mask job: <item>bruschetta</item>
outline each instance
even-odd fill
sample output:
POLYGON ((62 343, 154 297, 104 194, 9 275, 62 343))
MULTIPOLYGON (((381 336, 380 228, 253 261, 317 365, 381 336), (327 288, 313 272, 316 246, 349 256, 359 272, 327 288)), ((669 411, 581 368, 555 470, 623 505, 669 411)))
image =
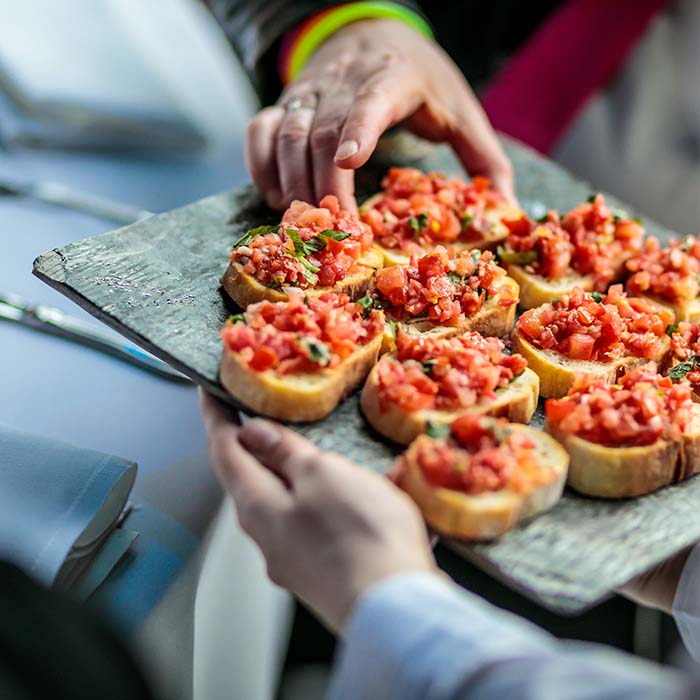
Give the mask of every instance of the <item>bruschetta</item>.
MULTIPOLYGON (((482 335, 499 336, 508 334, 513 328, 519 291, 518 286, 496 262, 492 252, 476 250, 458 252, 439 246, 434 251, 419 258, 413 256, 410 264, 387 267, 376 272, 374 298, 386 311, 387 320, 396 328, 400 328, 410 334, 429 334, 435 337, 449 337, 469 331, 479 331, 482 335)), ((382 352, 391 351, 395 348, 394 332, 387 332, 382 352)))
POLYGON ((492 539, 505 533, 519 522, 551 508, 560 498, 567 475, 568 456, 564 449, 548 435, 534 428, 480 415, 464 415, 456 419, 443 437, 420 435, 399 459, 396 470, 398 483, 416 502, 428 524, 441 534, 462 539, 477 540, 492 539))
POLYGON ((671 350, 670 361, 666 373, 674 382, 687 382, 693 390, 693 396, 696 401, 700 401, 700 324, 696 323, 681 322, 677 324, 672 324, 667 331, 671 338, 671 350))
POLYGON ((700 405, 692 401, 689 384, 673 384, 670 378, 659 375, 655 364, 651 363, 623 375, 618 383, 610 385, 590 376, 580 375, 565 398, 548 400, 545 405, 546 419, 545 429, 565 447, 571 458, 568 480, 569 485, 582 494, 604 498, 636 497, 652 492, 664 486, 689 478, 700 471, 700 405))
POLYGON ((329 292, 346 293, 353 299, 362 296, 371 286, 375 269, 382 264, 382 256, 372 249, 372 235, 369 227, 350 212, 340 209, 336 196, 328 195, 322 199, 318 207, 299 201, 294 201, 284 214, 279 225, 257 227, 241 236, 234 245, 229 264, 221 280, 224 290, 241 307, 264 300, 274 302, 286 300, 288 288, 302 289, 308 296, 318 296, 329 292))
POLYGON ((498 250, 499 258, 511 277, 520 285, 520 307, 530 309, 552 301, 575 287, 588 291, 604 292, 611 283, 618 281, 625 275, 625 262, 641 249, 644 232, 642 226, 636 221, 613 214, 606 204, 603 195, 598 194, 562 216, 553 210, 536 222, 523 214, 519 218, 503 220, 510 233, 498 250))
POLYGON ((689 236, 681 241, 673 240, 667 248, 662 248, 657 238, 649 237, 645 242, 643 251, 627 261, 626 265, 629 275, 626 284, 627 291, 632 295, 646 298, 656 305, 671 310, 675 315, 677 321, 700 322, 700 242, 695 237, 689 236))
POLYGON ((382 435, 400 444, 408 444, 425 430, 427 425, 449 425, 459 415, 470 413, 507 417, 511 421, 528 423, 536 409, 539 391, 539 380, 536 374, 527 368, 525 359, 519 354, 506 354, 504 341, 493 337, 486 338, 475 332, 447 339, 411 336, 399 330, 396 353, 383 356, 370 372, 361 395, 361 408, 369 423, 382 435))
POLYGON ((220 382, 232 396, 256 413, 289 422, 303 422, 317 420, 329 414, 341 400, 361 385, 377 359, 382 340, 384 319, 382 310, 366 309, 345 294, 328 293, 315 297, 307 297, 301 292, 294 292, 287 301, 273 303, 265 301, 249 306, 245 312, 229 319, 222 332, 223 346, 220 374, 220 382))
POLYGON ((382 253, 385 265, 408 264, 412 254, 420 255, 430 251, 437 245, 453 245, 459 250, 493 247, 507 236, 508 231, 502 222, 502 218, 516 218, 521 211, 510 204, 497 190, 493 189, 487 179, 478 176, 467 183, 460 178, 448 179, 444 174, 436 172, 425 173, 415 168, 390 168, 382 183, 382 191, 368 199, 360 208, 361 219, 372 228, 376 248, 382 253))
POLYGON ((564 396, 573 384, 576 373, 585 373, 604 382, 613 383, 623 372, 650 361, 664 362, 670 350, 670 339, 666 332, 674 320, 672 312, 657 308, 644 299, 625 296, 621 285, 613 285, 605 296, 576 289, 553 302, 524 312, 519 318, 512 336, 513 348, 525 357, 529 367, 540 376, 540 395, 546 398, 564 396))

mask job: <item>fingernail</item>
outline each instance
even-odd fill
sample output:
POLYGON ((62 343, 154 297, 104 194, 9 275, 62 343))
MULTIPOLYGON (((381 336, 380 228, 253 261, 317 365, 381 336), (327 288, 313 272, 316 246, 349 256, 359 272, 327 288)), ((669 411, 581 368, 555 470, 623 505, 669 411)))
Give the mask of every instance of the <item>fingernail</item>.
POLYGON ((359 151, 359 147, 358 143, 354 140, 347 140, 340 144, 338 148, 335 156, 335 160, 344 160, 354 155, 359 151))
POLYGON ((281 438, 279 430, 270 422, 260 419, 252 419, 243 425, 239 433, 239 440, 246 448, 254 452, 261 453, 268 452, 274 448, 279 442, 281 438))

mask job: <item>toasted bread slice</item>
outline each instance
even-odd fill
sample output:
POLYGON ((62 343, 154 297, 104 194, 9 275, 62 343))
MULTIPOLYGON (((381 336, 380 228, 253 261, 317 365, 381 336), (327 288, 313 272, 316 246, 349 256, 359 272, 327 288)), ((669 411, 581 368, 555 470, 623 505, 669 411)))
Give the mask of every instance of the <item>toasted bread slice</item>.
POLYGON ((258 372, 250 369, 237 354, 224 347, 220 368, 220 380, 225 389, 235 398, 256 413, 280 420, 291 422, 304 422, 318 420, 331 413, 341 401, 359 387, 377 360, 382 338, 378 336, 366 345, 360 348, 333 369, 321 369, 315 373, 293 374, 281 374, 273 370, 258 372))
POLYGON ((533 487, 531 491, 522 493, 509 489, 475 495, 471 495, 441 487, 435 487, 426 480, 416 461, 416 454, 422 442, 431 439, 424 435, 415 440, 401 459, 401 466, 398 483, 416 502, 428 524, 443 535, 470 540, 487 540, 500 536, 521 521, 553 507, 561 496, 567 474, 568 456, 564 449, 548 435, 528 426, 518 426, 517 429, 526 432, 536 444, 537 466, 550 468, 552 476, 547 483, 533 487))
MULTIPOLYGON (((476 331, 485 336, 503 337, 511 332, 515 323, 516 303, 505 306, 500 304, 501 294, 496 294, 486 300, 479 313, 466 319, 458 325, 444 325, 422 318, 410 318, 398 322, 399 326, 406 332, 412 335, 427 334, 436 338, 450 338, 471 331, 476 331)), ((385 330, 381 353, 392 352, 396 349, 394 333, 391 325, 387 322, 385 330)), ((510 288, 513 298, 518 299, 519 289, 518 284, 509 277, 503 277, 498 286, 510 288)))
POLYGON ((520 298, 519 307, 525 310, 537 307, 547 303, 551 303, 564 293, 571 292, 576 286, 586 291, 593 291, 594 281, 592 277, 582 276, 571 269, 563 278, 556 280, 549 280, 542 276, 527 272, 522 266, 506 263, 505 268, 509 276, 517 282, 520 288, 520 298))
MULTIPOLYGON (((481 237, 466 241, 440 242, 439 244, 454 248, 458 253, 465 250, 494 248, 508 236, 508 229, 502 222, 503 218, 515 216, 520 214, 520 210, 510 205, 504 205, 503 209, 493 209, 486 212, 486 217, 491 224, 488 233, 481 237)), ((397 248, 387 248, 375 242, 374 248, 383 258, 383 263, 385 267, 396 265, 406 265, 410 263, 411 253, 397 248)), ((360 212, 370 209, 385 195, 379 192, 366 200, 360 207, 360 212)), ((419 256, 431 252, 432 247, 416 246, 415 251, 419 256)))
POLYGON ((692 300, 678 300, 674 303, 666 299, 661 299, 651 295, 640 294, 635 295, 647 301, 658 308, 670 311, 675 314, 676 322, 685 322, 696 323, 700 321, 700 298, 696 298, 692 300))
MULTIPOLYGON (((289 297, 281 288, 271 288, 262 284, 254 277, 244 272, 242 264, 232 261, 227 268, 221 280, 221 284, 226 292, 240 307, 245 308, 250 304, 265 300, 273 302, 284 301, 289 297)), ((304 290, 308 296, 319 296, 328 292, 347 293, 353 300, 363 296, 372 285, 375 270, 382 265, 382 257, 373 250, 368 250, 361 256, 349 275, 332 287, 314 287, 304 290)))
POLYGON ((584 440, 577 436, 563 433, 547 422, 544 428, 564 446, 571 458, 567 483, 575 490, 586 495, 603 498, 620 498, 635 497, 651 493, 663 487, 686 479, 700 472, 700 406, 695 405, 696 413, 681 441, 675 442, 660 440, 651 445, 635 447, 608 447, 584 440))
POLYGON ((479 413, 499 417, 505 417, 514 422, 527 423, 531 420, 537 406, 539 387, 539 379, 533 371, 527 368, 506 387, 497 389, 495 398, 482 401, 472 406, 451 411, 437 410, 433 409, 408 412, 396 406, 390 406, 387 411, 382 411, 380 402, 377 364, 368 377, 362 392, 360 403, 362 411, 369 422, 380 434, 400 444, 408 444, 425 431, 428 422, 439 425, 449 425, 457 416, 469 413, 479 413))
MULTIPOLYGON (((512 335, 513 351, 521 354, 526 358, 528 365, 540 378, 540 395, 544 398, 559 398, 566 395, 573 383, 576 373, 584 373, 607 383, 613 383, 624 373, 638 366, 648 363, 650 359, 628 356, 609 362, 574 360, 568 358, 556 351, 537 348, 528 341, 516 327, 512 335)), ((663 350, 654 361, 662 363, 670 351, 670 339, 666 335, 662 339, 663 350)))

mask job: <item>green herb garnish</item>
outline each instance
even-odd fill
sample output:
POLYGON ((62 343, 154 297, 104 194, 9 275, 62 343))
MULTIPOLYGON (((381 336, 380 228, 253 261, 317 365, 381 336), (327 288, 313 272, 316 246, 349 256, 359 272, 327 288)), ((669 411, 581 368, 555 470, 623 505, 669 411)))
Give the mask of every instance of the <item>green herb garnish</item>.
POLYGON ((700 367, 700 356, 696 355, 687 360, 683 361, 672 367, 668 373, 669 377, 674 380, 679 380, 684 379, 689 372, 699 367, 700 367))
POLYGON ((428 220, 428 216, 425 212, 421 212, 417 217, 409 217, 408 223, 411 228, 414 232, 414 236, 418 236, 421 230, 427 226, 428 220))
POLYGON ((598 196, 598 193, 593 193, 587 198, 587 202, 592 204, 597 196, 598 196))
POLYGON ((447 274, 448 278, 453 285, 458 285, 464 283, 464 278, 453 271, 449 271, 447 274))
POLYGON ((670 337, 675 333, 677 332, 679 328, 678 324, 674 323, 670 323, 666 328, 665 333, 670 337))
POLYGON ((305 251, 305 255, 310 255, 321 251, 327 247, 327 241, 331 238, 337 241, 342 241, 349 237, 352 234, 328 229, 320 232, 307 241, 303 242, 303 246, 305 251))
POLYGON ((366 318, 370 315, 371 311, 376 308, 381 308, 381 305, 379 301, 369 295, 366 295, 356 300, 358 301, 356 302, 362 307, 363 311, 363 317, 366 318))
POLYGON ((434 367, 437 362, 437 359, 430 359, 422 363, 423 370, 426 375, 430 375, 433 367, 434 367))
POLYGON ((604 295, 600 293, 596 292, 591 292, 591 296, 593 300, 597 303, 601 303, 604 297, 604 295))
POLYGON ((441 424, 437 424, 432 421, 427 421, 425 431, 427 435, 433 438, 440 439, 448 437, 450 433, 450 425, 441 424))
POLYGON ((549 213, 545 213, 545 214, 536 219, 536 222, 542 224, 546 223, 549 219, 549 213))
POLYGON ((474 264, 478 267, 481 258, 482 252, 481 250, 473 250, 471 254, 471 258, 474 264))
POLYGON ((245 319, 243 313, 240 313, 229 316, 228 321, 230 323, 236 323, 241 322, 245 323, 245 319))
POLYGON ((308 351, 308 359, 322 367, 326 367, 329 363, 331 358, 331 352, 329 347, 318 339, 302 337, 298 339, 300 344, 308 351))
POLYGON ((241 246, 247 245, 255 238, 262 235, 267 235, 271 233, 276 233, 280 230, 280 225, 262 225, 252 229, 241 235, 239 239, 234 244, 234 248, 241 246))
POLYGON ((519 265, 525 265, 537 261, 538 257, 537 251, 524 251, 520 252, 510 251, 506 251, 501 245, 497 249, 497 256, 501 262, 519 265))
POLYGON ((469 229, 473 220, 474 220, 474 216, 465 212, 460 215, 461 231, 463 233, 469 229))

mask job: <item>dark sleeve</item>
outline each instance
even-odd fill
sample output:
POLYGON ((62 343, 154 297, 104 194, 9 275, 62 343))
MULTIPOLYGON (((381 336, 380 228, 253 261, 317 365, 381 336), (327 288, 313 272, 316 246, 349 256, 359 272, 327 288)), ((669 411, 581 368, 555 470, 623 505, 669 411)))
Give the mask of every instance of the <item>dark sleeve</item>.
MULTIPOLYGON (((239 57, 255 88, 263 105, 271 104, 277 99, 282 87, 278 74, 277 61, 280 42, 285 33, 310 16, 328 7, 339 4, 338 0, 296 0, 292 1, 280 0, 209 0, 209 5, 239 57)), ((399 2, 417 11, 419 5, 409 0, 399 2)))
POLYGON ((152 696, 134 660, 107 626, 84 608, 58 593, 41 588, 14 567, 0 562, 0 697, 4 700, 118 700, 152 700, 152 696))

